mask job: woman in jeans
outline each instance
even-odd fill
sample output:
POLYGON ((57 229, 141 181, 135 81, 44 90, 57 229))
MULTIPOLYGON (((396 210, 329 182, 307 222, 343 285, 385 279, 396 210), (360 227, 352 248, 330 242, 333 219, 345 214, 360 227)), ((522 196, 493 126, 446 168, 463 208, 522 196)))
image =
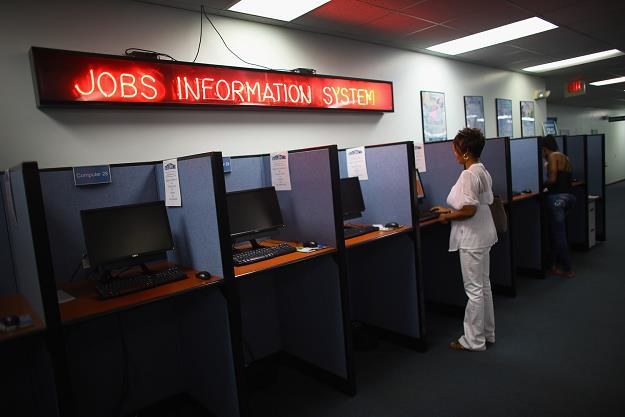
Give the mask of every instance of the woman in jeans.
POLYGON ((437 206, 433 210, 440 212, 439 221, 443 223, 451 222, 451 230, 449 251, 459 251, 464 288, 468 298, 464 320, 464 335, 457 340, 450 343, 449 347, 455 350, 482 351, 486 349, 486 343, 495 343, 495 326, 493 302, 489 275, 490 249, 497 241, 497 234, 489 206, 493 202, 492 181, 491 176, 479 159, 485 144, 485 137, 479 129, 466 128, 461 130, 453 140, 452 149, 456 159, 465 168, 447 198, 447 203, 451 208, 437 206))
POLYGON ((547 208, 549 215, 552 261, 551 273, 558 276, 573 277, 574 273, 572 269, 566 233, 566 215, 575 203, 576 198, 571 192, 572 166, 568 157, 560 152, 553 136, 548 135, 540 139, 543 156, 546 160, 547 170, 547 178, 545 183, 548 192, 546 198, 547 208))

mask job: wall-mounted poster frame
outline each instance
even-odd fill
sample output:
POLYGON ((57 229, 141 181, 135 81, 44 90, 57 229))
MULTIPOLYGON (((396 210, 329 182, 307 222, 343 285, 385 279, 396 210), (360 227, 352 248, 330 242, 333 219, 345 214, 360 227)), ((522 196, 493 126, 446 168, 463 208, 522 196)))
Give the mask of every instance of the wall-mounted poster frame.
POLYGON ((497 98, 496 101, 497 130, 497 137, 513 137, 513 124, 512 105, 512 101, 508 99, 501 99, 497 98))
POLYGON ((531 137, 536 135, 535 120, 535 105, 534 101, 521 101, 520 104, 521 126, 521 133, 522 137, 531 137))
POLYGON ((446 117, 445 97, 444 93, 427 91, 421 91, 422 122, 423 134, 423 139, 425 143, 430 142, 434 142, 447 140, 446 117))
POLYGON ((477 128, 481 130, 484 135, 485 133, 485 120, 484 109, 483 96, 464 96, 464 101, 465 121, 466 126, 472 128, 477 128))

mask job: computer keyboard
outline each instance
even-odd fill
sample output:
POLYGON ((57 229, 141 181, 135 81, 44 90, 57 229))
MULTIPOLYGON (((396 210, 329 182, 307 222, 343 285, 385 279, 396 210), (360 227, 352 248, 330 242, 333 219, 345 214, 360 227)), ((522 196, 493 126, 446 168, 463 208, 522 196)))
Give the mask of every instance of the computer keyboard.
POLYGON ((436 219, 438 218, 440 214, 439 212, 434 212, 426 211, 424 212, 420 212, 419 215, 419 222, 423 222, 431 220, 436 219))
POLYGON ((276 246, 268 246, 233 253, 233 262, 235 266, 239 266, 273 258, 291 253, 296 252, 295 248, 285 243, 283 243, 276 246))
POLYGON ((348 239, 363 235, 372 232, 380 230, 375 226, 351 226, 343 228, 344 239, 348 239))
POLYGON ((104 299, 112 298, 147 289, 188 278, 187 274, 176 267, 173 267, 168 269, 151 274, 146 274, 136 275, 125 278, 113 278, 105 282, 97 283, 96 289, 100 296, 104 299))

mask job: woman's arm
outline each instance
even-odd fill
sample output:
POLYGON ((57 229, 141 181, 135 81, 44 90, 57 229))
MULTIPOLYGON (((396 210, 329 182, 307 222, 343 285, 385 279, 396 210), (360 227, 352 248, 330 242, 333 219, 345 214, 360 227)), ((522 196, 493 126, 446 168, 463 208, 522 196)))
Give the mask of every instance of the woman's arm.
POLYGON ((443 223, 447 223, 448 221, 463 220, 473 217, 477 211, 477 207, 473 205, 465 205, 460 210, 456 210, 439 206, 434 207, 432 210, 438 211, 440 214, 438 220, 443 223))

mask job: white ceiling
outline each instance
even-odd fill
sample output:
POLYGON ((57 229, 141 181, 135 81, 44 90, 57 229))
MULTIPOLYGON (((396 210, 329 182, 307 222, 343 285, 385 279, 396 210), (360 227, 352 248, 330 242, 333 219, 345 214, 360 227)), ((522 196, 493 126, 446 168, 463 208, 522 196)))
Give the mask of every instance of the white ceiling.
MULTIPOLYGON (((559 26, 557 29, 460 55, 452 59, 516 71, 526 67, 585 54, 616 48, 625 52, 625 1, 619 0, 333 0, 291 22, 283 22, 227 11, 237 0, 143 0, 147 2, 198 11, 202 3, 209 13, 266 23, 302 30, 328 34, 427 53, 426 47, 534 16, 539 16, 559 26)), ((625 56, 541 74, 547 81, 547 87, 552 91, 550 102, 572 105, 608 108, 625 108, 625 84, 601 87, 588 86, 586 95, 569 98, 563 96, 566 82, 576 79, 593 81, 625 75, 625 56)))

